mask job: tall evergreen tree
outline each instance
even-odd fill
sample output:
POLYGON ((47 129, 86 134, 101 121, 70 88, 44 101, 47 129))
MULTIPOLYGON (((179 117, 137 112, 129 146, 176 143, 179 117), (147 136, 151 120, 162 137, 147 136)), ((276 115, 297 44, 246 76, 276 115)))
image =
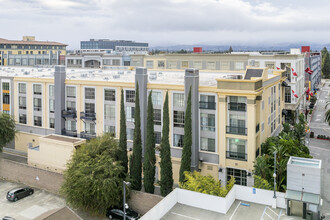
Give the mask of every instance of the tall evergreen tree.
POLYGON ((118 157, 119 161, 121 161, 124 168, 125 175, 127 174, 128 170, 128 166, 127 147, 127 140, 126 125, 126 121, 124 101, 124 92, 122 88, 121 93, 121 98, 120 117, 120 125, 119 144, 119 153, 118 157))
POLYGON ((179 182, 183 183, 185 179, 184 171, 191 171, 191 155, 192 137, 192 133, 191 106, 191 87, 190 87, 185 114, 184 128, 184 132, 183 145, 181 163, 179 177, 179 182))
POLYGON ((144 179, 143 177, 144 183, 145 192, 150 193, 154 193, 155 170, 156 157, 155 156, 155 146, 154 125, 153 105, 152 100, 152 90, 149 94, 148 99, 147 120, 147 130, 146 141, 144 158, 143 169, 144 179))
POLYGON ((322 70, 324 79, 325 78, 330 78, 330 60, 329 53, 326 53, 324 58, 323 59, 323 65, 322 70))
POLYGON ((140 113, 139 92, 139 86, 137 82, 136 86, 135 101, 135 116, 134 114, 135 126, 134 130, 133 147, 132 165, 130 168, 130 176, 132 180, 132 189, 137 190, 141 190, 142 186, 142 156, 142 149, 141 128, 140 113))
POLYGON ((228 52, 231 53, 233 52, 233 50, 231 46, 230 45, 228 52))
POLYGON ((161 195, 164 196, 168 195, 172 190, 173 188, 173 175, 171 157, 170 147, 169 140, 169 114, 168 97, 168 93, 167 91, 164 104, 163 111, 163 119, 162 136, 160 148, 160 160, 161 158, 160 165, 160 187, 161 195))

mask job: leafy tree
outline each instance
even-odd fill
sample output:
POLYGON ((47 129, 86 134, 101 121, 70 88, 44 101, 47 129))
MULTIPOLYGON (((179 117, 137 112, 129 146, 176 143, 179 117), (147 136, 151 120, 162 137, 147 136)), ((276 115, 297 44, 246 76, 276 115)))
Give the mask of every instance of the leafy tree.
POLYGON ((325 54, 329 52, 328 51, 326 47, 324 47, 321 51, 322 58, 324 58, 325 54))
POLYGON ((272 190, 273 189, 272 187, 267 180, 259 176, 255 175, 254 176, 254 187, 257 188, 268 190, 272 190))
POLYGON ((146 142, 144 160, 143 169, 144 179, 144 187, 146 192, 150 193, 154 193, 155 170, 156 157, 155 156, 155 146, 154 125, 153 105, 152 100, 152 90, 149 94, 148 100, 147 121, 147 131, 146 142))
POLYGON ((191 110, 191 88, 190 88, 187 101, 187 105, 185 113, 184 128, 184 132, 183 145, 181 162, 179 174, 179 182, 184 182, 185 178, 184 172, 186 171, 190 171, 191 169, 191 156, 192 136, 192 129, 191 110))
POLYGON ((0 152, 1 152, 4 146, 10 142, 15 138, 16 130, 15 120, 14 117, 6 113, 1 113, 0 111, 0 152))
POLYGON ((180 182, 179 184, 180 188, 188 190, 202 193, 207 194, 223 197, 225 197, 234 185, 235 181, 235 180, 232 176, 230 180, 229 180, 226 187, 221 187, 221 182, 212 177, 210 174, 206 176, 201 175, 200 172, 195 171, 193 172, 186 171, 184 172, 185 178, 185 182, 180 182))
POLYGON ((322 70, 324 79, 325 78, 330 78, 330 60, 329 53, 326 53, 323 59, 323 65, 322 70))
MULTIPOLYGON (((325 123, 326 121, 329 125, 330 127, 330 109, 326 111, 325 116, 325 123)), ((330 102, 329 100, 326 104, 325 109, 327 109, 327 108, 330 103, 330 102)))
POLYGON ((140 114, 139 93, 139 86, 137 82, 136 86, 135 111, 135 117, 134 115, 135 123, 133 145, 132 167, 131 165, 130 169, 130 176, 132 181, 131 182, 132 189, 139 190, 141 190, 142 186, 142 149, 141 128, 140 114))
POLYGON ((260 176, 260 177, 265 179, 270 177, 273 174, 270 171, 269 157, 268 155, 264 155, 266 156, 261 156, 257 157, 254 166, 254 174, 255 172, 256 176, 260 176))
POLYGON ((125 175, 127 174, 128 170, 128 166, 127 147, 127 143, 126 124, 125 108, 124 103, 124 92, 125 91, 121 90, 121 98, 120 117, 120 132, 119 137, 119 153, 118 157, 119 161, 121 161, 124 168, 125 175))
POLYGON ((62 185, 61 192, 66 198, 67 202, 77 208, 80 208, 98 214, 105 214, 107 208, 122 205, 122 185, 124 168, 120 162, 116 160, 119 149, 117 141, 108 132, 102 136, 95 138, 84 144, 74 152, 72 159, 67 163, 67 169, 64 173, 64 184, 62 185))
POLYGON ((160 165, 160 187, 161 195, 164 196, 168 195, 172 190, 173 188, 173 175, 171 157, 170 147, 169 140, 169 116, 168 97, 168 93, 167 91, 164 104, 163 111, 163 119, 162 136, 160 148, 160 160, 161 158, 160 165))
POLYGON ((303 114, 300 114, 298 117, 299 122, 294 125, 294 128, 293 133, 295 138, 301 142, 299 143, 303 143, 305 139, 306 134, 305 131, 307 122, 306 124, 306 122, 303 114))

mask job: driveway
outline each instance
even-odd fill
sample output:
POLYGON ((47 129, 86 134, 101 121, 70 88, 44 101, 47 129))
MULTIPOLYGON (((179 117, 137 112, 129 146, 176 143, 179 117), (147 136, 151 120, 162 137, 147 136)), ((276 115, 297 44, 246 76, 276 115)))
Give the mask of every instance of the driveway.
POLYGON ((9 216, 13 217, 18 220, 28 220, 33 219, 50 210, 64 207, 66 204, 64 199, 57 196, 53 194, 38 189, 34 189, 34 194, 32 195, 17 201, 18 202, 9 202, 6 198, 7 192, 14 188, 23 186, 25 185, 20 185, 15 183, 7 182, 0 179, 0 220, 5 216, 9 216))

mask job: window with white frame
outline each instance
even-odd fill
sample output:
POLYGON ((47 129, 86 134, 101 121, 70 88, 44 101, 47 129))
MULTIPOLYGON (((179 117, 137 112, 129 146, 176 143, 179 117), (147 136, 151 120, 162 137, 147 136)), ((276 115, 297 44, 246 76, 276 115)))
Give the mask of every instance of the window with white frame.
POLYGON ((155 140, 155 144, 160 144, 161 142, 161 132, 154 132, 155 140))
POLYGON ((182 93, 173 93, 173 103, 174 107, 184 107, 184 94, 182 93))
POLYGON ((49 111, 52 113, 54 113, 55 109, 55 100, 54 99, 50 99, 49 102, 49 111))
POLYGON ((135 111, 135 107, 127 106, 126 107, 126 121, 130 122, 134 122, 135 111))
POLYGON ((241 70, 245 69, 244 66, 244 62, 235 62, 235 69, 237 70, 241 70))
POLYGON ((33 91, 35 95, 41 95, 42 93, 42 88, 41 84, 34 84, 33 87, 33 91))
POLYGON ((161 125, 161 120, 162 122, 161 117, 161 109, 155 109, 153 110, 154 116, 154 125, 161 125))
POLYGON ((22 94, 26 94, 26 84, 24 83, 20 83, 18 84, 19 88, 19 93, 22 94))
POLYGON ((153 105, 156 105, 161 106, 162 104, 162 93, 159 91, 152 91, 152 101, 153 105))
POLYGON ((210 131, 214 132, 215 130, 215 114, 200 113, 202 114, 200 114, 200 118, 201 130, 204 131, 210 131))
POLYGON ((19 109, 26 109, 26 97, 19 96, 19 109))
POLYGON ((147 60, 146 63, 146 67, 152 69, 154 68, 154 62, 150 60, 147 60))
POLYGON ((125 91, 126 95, 126 102, 135 103, 135 91, 133 90, 127 90, 125 91))
POLYGON ((93 134, 95 134, 95 123, 91 122, 86 122, 85 125, 85 129, 86 133, 93 134))
POLYGON ((109 120, 115 120, 115 105, 111 104, 105 104, 104 107, 104 119, 109 120))
POLYGON ((66 107, 67 111, 76 111, 76 102, 72 101, 67 101, 66 103, 66 107))
POLYGON ((183 128, 184 126, 184 111, 174 111, 173 118, 173 126, 176 127, 183 128))
POLYGON ((66 120, 65 124, 66 126, 66 130, 71 131, 76 131, 76 121, 74 120, 66 120))
POLYGON ((38 116, 34 116, 34 126, 40 126, 41 128, 42 124, 42 118, 38 116))
POLYGON ((76 87, 72 86, 66 86, 66 97, 71 98, 76 98, 76 87))
POLYGON ((104 89, 104 97, 106 101, 116 101, 116 94, 114 89, 104 89))
POLYGON ((200 150, 204 151, 215 152, 215 139, 202 137, 200 139, 200 150))
POLYGON ((55 128, 55 118, 49 118, 49 127, 51 128, 55 128))
POLYGON ((85 103, 85 113, 95 113, 95 104, 93 103, 85 103))
POLYGON ((127 140, 133 140, 134 136, 134 129, 130 128, 127 128, 126 130, 127 136, 127 140))
POLYGON ((54 93, 55 92, 54 89, 55 89, 54 85, 49 85, 49 95, 50 97, 54 97, 55 96, 54 93))
POLYGON ((179 134, 173 134, 173 146, 178 147, 183 147, 183 135, 179 134))
POLYGON ((95 99, 95 88, 85 88, 85 99, 95 99))
POLYGON ((35 98, 33 99, 34 111, 41 111, 42 109, 42 102, 41 98, 35 98))
POLYGON ((104 125, 104 132, 113 134, 114 137, 115 135, 115 126, 109 125, 104 125))

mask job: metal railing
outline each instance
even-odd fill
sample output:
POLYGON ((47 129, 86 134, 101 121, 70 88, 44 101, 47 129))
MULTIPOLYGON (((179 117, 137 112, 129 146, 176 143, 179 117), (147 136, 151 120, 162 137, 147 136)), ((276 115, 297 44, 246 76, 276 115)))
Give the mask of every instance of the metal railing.
POLYGON ((83 119, 87 120, 91 120, 95 121, 96 119, 96 113, 92 113, 80 112, 80 118, 83 119))
POLYGON ((247 128, 243 127, 242 127, 226 126, 226 133, 233 134, 243 135, 247 135, 247 128))
POLYGON ((202 109, 208 109, 215 110, 216 108, 216 103, 214 102, 206 102, 200 101, 199 104, 199 108, 202 109))
POLYGON ((76 118, 77 117, 76 110, 62 110, 62 117, 67 118, 65 117, 72 118, 76 118))
POLYGON ((237 111, 246 111, 246 104, 244 103, 229 103, 228 106, 228 110, 237 111))
POLYGON ((76 130, 72 130, 62 129, 62 135, 73 137, 77 137, 77 131, 76 130))
POLYGON ((96 133, 89 133, 84 131, 80 133, 80 138, 83 138, 89 140, 93 138, 96 138, 96 133))
POLYGON ((233 159, 238 160, 247 161, 247 154, 245 153, 236 152, 230 151, 226 151, 226 158, 229 159, 233 159))

